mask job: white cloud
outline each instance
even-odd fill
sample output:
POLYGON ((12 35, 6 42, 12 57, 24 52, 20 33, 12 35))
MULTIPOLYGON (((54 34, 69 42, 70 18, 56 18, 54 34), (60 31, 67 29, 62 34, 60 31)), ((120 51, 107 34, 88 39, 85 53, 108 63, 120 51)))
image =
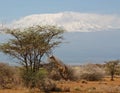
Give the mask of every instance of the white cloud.
POLYGON ((98 14, 86 13, 70 12, 60 12, 62 13, 50 14, 38 14, 27 16, 11 23, 9 26, 11 27, 11 26, 16 28, 19 27, 27 27, 35 25, 47 25, 45 24, 53 25, 57 25, 62 27, 66 30, 70 32, 75 31, 83 32, 100 31, 107 30, 120 29, 120 16, 118 15, 108 15, 98 14))

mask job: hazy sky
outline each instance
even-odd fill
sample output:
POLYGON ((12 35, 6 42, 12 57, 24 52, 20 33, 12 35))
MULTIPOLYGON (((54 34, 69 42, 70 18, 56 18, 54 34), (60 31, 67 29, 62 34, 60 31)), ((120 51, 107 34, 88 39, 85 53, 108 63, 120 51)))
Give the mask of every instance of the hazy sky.
POLYGON ((120 0, 0 0, 0 21, 5 21, 7 22, 18 19, 25 16, 33 14, 37 14, 50 13, 56 13, 66 11, 71 11, 85 13, 89 13, 106 14, 116 14, 120 15, 120 0))

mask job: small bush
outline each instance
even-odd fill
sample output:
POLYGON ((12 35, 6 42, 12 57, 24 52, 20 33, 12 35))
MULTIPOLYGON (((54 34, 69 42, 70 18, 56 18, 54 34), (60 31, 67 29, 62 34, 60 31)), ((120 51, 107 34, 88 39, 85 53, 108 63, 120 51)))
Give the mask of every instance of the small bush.
POLYGON ((101 80, 104 76, 104 71, 100 68, 97 66, 93 64, 88 64, 81 67, 80 75, 80 79, 84 79, 90 81, 96 81, 101 80))
POLYGON ((57 89, 56 84, 53 80, 46 78, 44 80, 40 82, 40 84, 39 89, 43 91, 49 93, 47 92, 54 91, 58 91, 58 87, 57 89))

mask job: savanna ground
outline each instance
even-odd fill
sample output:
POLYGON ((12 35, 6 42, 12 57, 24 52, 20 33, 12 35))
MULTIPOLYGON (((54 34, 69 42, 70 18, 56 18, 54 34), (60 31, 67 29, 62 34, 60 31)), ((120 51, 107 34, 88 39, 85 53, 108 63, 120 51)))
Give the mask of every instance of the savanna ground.
MULTIPOLYGON (((83 80, 77 81, 58 81, 56 82, 58 87, 62 89, 67 88, 65 89, 69 88, 70 89, 70 93, 120 93, 120 77, 117 77, 113 80, 115 81, 110 81, 110 77, 107 77, 102 80, 100 81, 87 81, 83 80)), ((22 88, 18 89, 4 89, 0 90, 0 93, 43 93, 41 92, 40 91, 36 89, 31 89, 22 88)), ((54 93, 56 92, 52 92, 50 93, 54 93)), ((66 92, 61 92, 64 93, 66 92)), ((61 93, 60 91, 59 93, 61 93)))

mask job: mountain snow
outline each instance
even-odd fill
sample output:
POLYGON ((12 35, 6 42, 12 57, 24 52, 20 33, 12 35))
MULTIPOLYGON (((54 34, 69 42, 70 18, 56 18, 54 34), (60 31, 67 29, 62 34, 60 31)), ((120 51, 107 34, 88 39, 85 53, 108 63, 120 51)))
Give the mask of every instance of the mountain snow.
POLYGON ((34 26, 35 25, 54 25, 58 26, 63 27, 66 31, 71 32, 75 31, 80 32, 88 32, 108 30, 120 29, 120 16, 118 15, 112 15, 96 14, 88 13, 72 12, 60 12, 62 13, 48 14, 36 14, 27 16, 15 21, 11 22, 12 23, 6 26, 17 28, 34 26))

